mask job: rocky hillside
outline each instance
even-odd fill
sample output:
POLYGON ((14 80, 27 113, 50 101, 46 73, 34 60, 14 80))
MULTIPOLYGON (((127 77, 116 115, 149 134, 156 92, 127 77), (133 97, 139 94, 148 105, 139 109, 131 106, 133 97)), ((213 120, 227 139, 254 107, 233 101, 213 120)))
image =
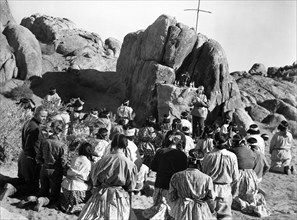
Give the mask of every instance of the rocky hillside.
POLYGON ((20 25, 15 23, 9 9, 7 1, 1 1, 1 22, 0 83, 3 85, 9 83, 14 78, 31 81, 31 88, 38 97, 44 97, 50 86, 55 86, 63 100, 79 96, 89 103, 89 107, 97 107, 102 94, 106 94, 118 104, 125 98, 130 99, 132 107, 136 110, 136 121, 142 123, 148 115, 153 114, 159 118, 165 113, 169 113, 174 116, 179 118, 181 111, 190 111, 189 104, 195 92, 194 88, 188 87, 191 82, 196 86, 203 85, 210 104, 208 121, 221 120, 224 114, 230 114, 239 125, 242 132, 254 121, 269 123, 277 122, 285 118, 292 124, 296 123, 296 64, 280 68, 271 67, 267 69, 263 64, 256 64, 248 71, 229 73, 228 63, 225 52, 218 42, 201 34, 197 34, 192 28, 180 23, 174 18, 163 14, 152 24, 144 30, 128 33, 122 43, 112 37, 103 41, 99 35, 77 28, 73 22, 67 19, 35 14, 23 19, 20 25), (190 80, 185 88, 175 84, 180 81, 182 74, 189 74, 190 80))

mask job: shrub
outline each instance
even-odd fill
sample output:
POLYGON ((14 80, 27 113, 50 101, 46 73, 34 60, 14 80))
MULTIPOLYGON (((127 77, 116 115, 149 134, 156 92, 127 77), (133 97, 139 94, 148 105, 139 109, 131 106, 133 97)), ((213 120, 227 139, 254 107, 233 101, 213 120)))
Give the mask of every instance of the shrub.
POLYGON ((6 97, 12 99, 12 100, 16 100, 18 101, 22 98, 32 98, 33 96, 33 92, 30 88, 30 84, 28 82, 24 82, 23 84, 14 88, 10 91, 5 94, 6 97))
POLYGON ((32 115, 23 109, 17 106, 12 102, 7 102, 1 99, 0 112, 0 122, 1 120, 0 127, 0 163, 9 163, 13 161, 17 161, 19 154, 21 150, 21 130, 23 126, 24 122, 30 119, 32 115))

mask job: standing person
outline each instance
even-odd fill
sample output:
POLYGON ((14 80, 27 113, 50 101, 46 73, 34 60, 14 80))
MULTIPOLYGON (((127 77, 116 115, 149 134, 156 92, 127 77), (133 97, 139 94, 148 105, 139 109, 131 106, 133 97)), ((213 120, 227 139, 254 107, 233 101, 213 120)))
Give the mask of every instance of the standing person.
POLYGON ((80 145, 78 151, 78 155, 71 160, 70 167, 67 171, 67 174, 61 185, 62 187, 63 196, 61 198, 61 207, 63 211, 70 214, 76 211, 77 205, 81 203, 85 203, 91 195, 90 188, 91 190, 91 183, 89 182, 91 169, 92 165, 92 148, 91 143, 85 142, 80 145))
POLYGON ((99 117, 97 123, 97 125, 98 129, 102 128, 106 128, 108 132, 108 136, 110 135, 111 129, 111 128, 110 111, 106 110, 104 110, 99 113, 99 117))
POLYGON ((291 149, 293 142, 292 134, 288 131, 288 123, 287 121, 283 121, 279 124, 278 129, 279 131, 274 134, 270 142, 270 147, 269 152, 271 155, 271 166, 270 170, 273 171, 279 172, 283 172, 288 175, 292 172, 293 173, 294 173, 294 169, 291 165, 291 161, 292 157, 291 153, 291 149))
POLYGON ((173 130, 168 132, 165 138, 165 144, 164 148, 159 149, 156 154, 151 164, 151 169, 156 172, 155 190, 153 196, 153 205, 151 208, 144 210, 143 214, 145 218, 154 219, 166 219, 169 215, 170 208, 167 202, 168 201, 169 183, 171 178, 175 173, 186 169, 187 167, 187 156, 183 151, 179 150, 184 143, 183 142, 182 133, 175 130, 173 130))
POLYGON ((227 141, 223 134, 217 133, 215 137, 215 149, 207 154, 205 156, 202 163, 202 170, 205 174, 209 175, 212 179, 214 184, 214 190, 217 196, 216 201, 216 205, 215 209, 217 213, 217 219, 232 219, 231 207, 232 201, 232 196, 236 194, 237 188, 237 183, 239 179, 239 175, 237 158, 235 154, 225 149, 228 142, 227 141))
POLYGON ((194 105, 194 107, 191 112, 192 116, 193 136, 193 138, 197 138, 196 137, 201 135, 203 130, 204 130, 204 122, 207 116, 208 112, 208 101, 206 96, 204 93, 204 88, 203 86, 199 86, 197 89, 197 94, 193 99, 191 103, 191 105, 194 105))
POLYGON ((130 205, 129 194, 135 187, 136 183, 137 168, 133 162, 125 156, 125 151, 128 144, 127 138, 121 134, 116 134, 113 139, 111 145, 111 154, 104 156, 101 160, 96 163, 91 175, 92 183, 95 188, 92 193, 91 197, 83 208, 78 218, 87 220, 92 219, 129 219, 130 213, 132 210, 130 205))
POLYGON ((127 119, 130 121, 130 120, 134 120, 135 114, 133 110, 129 105, 129 100, 127 100, 123 102, 121 106, 117 108, 117 113, 118 119, 122 118, 127 119))
POLYGON ((169 130, 171 130, 171 124, 170 115, 168 114, 164 114, 163 116, 163 120, 160 126, 161 132, 161 134, 163 135, 164 139, 166 135, 169 130))
POLYGON ((171 210, 170 215, 176 219, 190 219, 201 220, 205 219, 209 220, 216 219, 212 213, 214 212, 214 200, 216 196, 214 192, 213 183, 212 179, 207 175, 203 173, 199 170, 197 165, 201 159, 195 151, 190 151, 188 159, 188 167, 186 170, 175 173, 172 177, 170 182, 169 195, 169 202, 171 210))
POLYGON ((0 201, 1 201, 12 195, 16 193, 33 194, 37 192, 39 188, 39 176, 40 166, 36 164, 35 158, 36 156, 36 151, 40 148, 40 144, 43 138, 41 129, 41 125, 45 123, 48 113, 46 109, 42 106, 38 106, 35 111, 33 118, 25 123, 22 129, 22 150, 19 157, 18 162, 18 178, 12 179, 4 186, 5 190, 0 197, 0 201))
POLYGON ((67 163, 67 152, 68 150, 67 145, 62 142, 62 139, 64 127, 64 123, 58 120, 51 123, 51 129, 52 135, 48 138, 44 139, 41 144, 41 146, 37 153, 36 158, 37 163, 41 165, 40 176, 40 180, 41 188, 39 192, 34 196, 30 196, 25 200, 21 201, 20 205, 21 207, 30 202, 37 202, 37 204, 34 208, 35 211, 40 211, 42 206, 46 206, 50 203, 55 205, 59 200, 62 180, 63 174, 63 169, 67 163))

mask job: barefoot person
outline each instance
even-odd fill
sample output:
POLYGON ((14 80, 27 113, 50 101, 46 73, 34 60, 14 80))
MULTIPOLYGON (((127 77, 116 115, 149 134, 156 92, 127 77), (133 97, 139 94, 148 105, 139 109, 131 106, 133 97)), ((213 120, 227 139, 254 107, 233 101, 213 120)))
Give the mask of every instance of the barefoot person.
POLYGON ((292 134, 288 131, 288 125, 287 121, 283 121, 279 124, 278 128, 278 132, 274 134, 270 142, 270 147, 269 152, 271 155, 271 166, 270 170, 272 171, 279 172, 283 172, 288 175, 292 172, 293 174, 293 166, 291 166, 291 161, 292 157, 291 153, 291 149, 293 142, 292 134))
POLYGON ((128 144, 127 138, 121 134, 116 134, 111 143, 111 153, 105 156, 97 162, 91 175, 92 182, 94 187, 91 198, 88 201, 83 208, 78 218, 87 220, 92 219, 129 219, 131 210, 129 194, 135 188, 136 182, 137 169, 136 165, 125 156, 125 152, 128 144))
POLYGON ((39 175, 40 167, 36 163, 35 159, 36 151, 40 146, 41 141, 43 137, 40 125, 45 122, 47 117, 48 113, 44 107, 40 106, 35 109, 33 118, 25 123, 22 130, 22 150, 19 157, 18 162, 18 178, 13 178, 4 186, 5 190, 0 197, 0 201, 1 201, 12 195, 16 193, 16 192, 24 194, 33 194, 37 192, 39 188, 39 175))

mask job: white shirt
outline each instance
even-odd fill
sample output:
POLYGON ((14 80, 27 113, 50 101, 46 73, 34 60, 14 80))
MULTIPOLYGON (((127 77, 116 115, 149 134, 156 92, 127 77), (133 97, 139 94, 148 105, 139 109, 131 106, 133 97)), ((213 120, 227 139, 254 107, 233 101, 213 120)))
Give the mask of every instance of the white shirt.
POLYGON ((189 153, 190 150, 195 148, 195 145, 193 140, 190 136, 186 135, 185 134, 186 141, 185 148, 185 152, 188 157, 189 153))
POLYGON ((85 181, 89 180, 89 175, 91 171, 91 161, 86 158, 88 157, 84 156, 77 156, 71 160, 71 164, 69 169, 68 169, 66 178, 64 178, 61 185, 64 189, 69 190, 79 190, 84 191, 88 190, 89 186, 85 181))
POLYGON ((189 129, 189 133, 192 134, 192 124, 189 120, 185 119, 181 119, 182 128, 183 127, 188 127, 189 129))

